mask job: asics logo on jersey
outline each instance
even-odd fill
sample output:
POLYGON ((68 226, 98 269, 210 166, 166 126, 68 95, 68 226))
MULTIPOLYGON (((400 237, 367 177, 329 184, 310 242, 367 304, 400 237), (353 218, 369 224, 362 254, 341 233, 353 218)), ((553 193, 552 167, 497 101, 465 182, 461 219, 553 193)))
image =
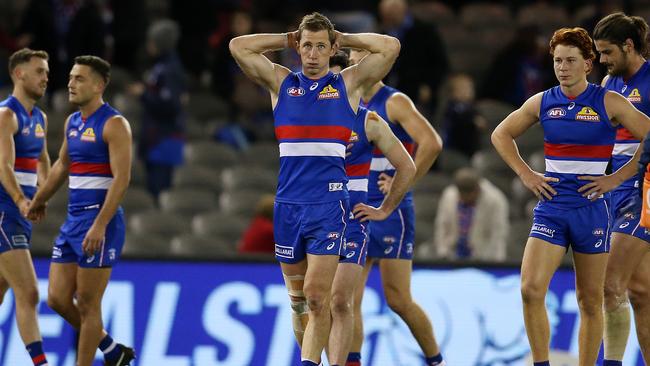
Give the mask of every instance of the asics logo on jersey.
POLYGON ((604 240, 600 239, 596 242, 595 247, 595 248, 599 248, 602 245, 603 241, 604 240))
POLYGON ((566 115, 566 111, 562 108, 552 108, 547 112, 547 116, 551 118, 560 118, 565 116, 566 115))
POLYGON ((316 89, 318 87, 319 83, 317 82, 316 82, 312 84, 309 89, 311 90, 309 91, 312 91, 316 89))
POLYGON ((393 250, 393 247, 391 246, 389 247, 384 250, 384 254, 386 255, 390 254, 393 250))
POLYGON ((334 242, 330 243, 327 247, 327 250, 329 250, 333 249, 336 243, 334 242))
POLYGON ((351 258, 355 255, 355 251, 351 251, 353 252, 349 252, 346 256, 346 258, 350 259, 351 258))
POLYGON ((568 110, 572 110, 575 106, 575 102, 571 102, 568 106, 568 110))
POLYGON ((634 88, 631 92, 626 98, 626 99, 632 103, 640 103, 642 99, 642 97, 640 94, 638 89, 636 88, 634 88))
POLYGON ((95 255, 93 255, 91 256, 86 259, 86 263, 90 263, 94 261, 95 257, 95 255))
POLYGON ((625 222, 618 227, 621 229, 628 227, 630 223, 629 222, 625 222))
POLYGON ((585 106, 576 114, 575 119, 579 121, 583 121, 596 122, 600 121, 600 116, 594 111, 592 107, 586 106, 585 106))
POLYGON ((297 87, 293 86, 287 89, 287 94, 290 96, 295 97, 299 97, 304 95, 305 94, 305 90, 301 87, 297 87))
POLYGON ((339 91, 330 85, 327 85, 320 91, 318 96, 318 100, 335 99, 336 99, 340 98, 340 94, 339 91))

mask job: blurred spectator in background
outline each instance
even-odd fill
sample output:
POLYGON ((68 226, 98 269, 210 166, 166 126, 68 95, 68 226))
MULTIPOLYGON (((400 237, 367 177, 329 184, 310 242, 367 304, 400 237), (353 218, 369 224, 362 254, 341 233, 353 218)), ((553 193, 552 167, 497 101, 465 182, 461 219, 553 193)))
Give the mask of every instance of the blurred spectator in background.
POLYGON ((183 164, 183 158, 185 115, 184 107, 187 102, 187 84, 185 71, 176 52, 176 46, 180 36, 179 26, 172 20, 158 20, 150 26, 147 33, 147 52, 154 60, 153 67, 148 72, 144 84, 137 83, 130 86, 129 91, 132 95, 139 96, 143 107, 142 129, 138 146, 140 156, 146 164, 147 182, 147 188, 156 200, 161 191, 171 187, 173 171, 175 167, 183 164))
POLYGON ((505 195, 495 186, 487 180, 479 176, 473 168, 462 168, 455 173, 454 182, 443 191, 439 204, 435 221, 434 242, 439 257, 449 259, 473 259, 495 261, 504 261, 506 257, 506 239, 509 233, 509 224, 508 220, 509 206, 505 195))
POLYGON ((480 115, 475 107, 475 90, 474 83, 471 77, 466 74, 459 73, 451 76, 448 83, 449 87, 449 100, 445 109, 442 125, 442 129, 444 141, 444 145, 446 149, 452 149, 462 153, 469 158, 477 151, 481 149, 481 134, 487 130, 487 121, 480 115))
POLYGON ((112 0, 110 4, 112 13, 111 31, 113 38, 113 52, 112 65, 121 67, 134 74, 143 71, 138 63, 143 56, 139 51, 145 40, 146 27, 148 18, 145 5, 145 1, 139 0, 132 0, 128 1, 120 0, 112 0))
POLYGON ((74 57, 81 55, 94 55, 104 58, 106 57, 106 44, 107 28, 101 14, 101 10, 97 2, 92 0, 32 0, 27 7, 18 30, 18 42, 23 46, 47 51, 50 56, 49 64, 50 68, 49 84, 54 91, 67 85, 69 71, 74 57))
POLYGON ((254 216, 248 228, 245 230, 238 246, 239 253, 264 253, 273 254, 275 250, 275 245, 273 231, 273 214, 275 197, 272 195, 264 195, 259 201, 255 210, 254 216))
POLYGON ((421 22, 413 17, 409 10, 407 0, 381 0, 379 7, 379 12, 381 23, 381 31, 399 39, 401 43, 401 49, 400 54, 391 71, 385 79, 386 84, 396 88, 412 98, 417 104, 428 107, 432 112, 437 105, 437 99, 438 89, 447 74, 449 67, 445 46, 436 28, 431 24, 421 22))
POLYGON ((553 59, 548 57, 548 46, 545 40, 541 40, 538 26, 528 25, 517 30, 515 37, 507 46, 497 54, 486 76, 480 97, 500 100, 515 105, 519 105, 535 94, 547 88, 552 87, 555 80, 554 76, 549 70, 553 70, 551 66, 545 64, 553 59))

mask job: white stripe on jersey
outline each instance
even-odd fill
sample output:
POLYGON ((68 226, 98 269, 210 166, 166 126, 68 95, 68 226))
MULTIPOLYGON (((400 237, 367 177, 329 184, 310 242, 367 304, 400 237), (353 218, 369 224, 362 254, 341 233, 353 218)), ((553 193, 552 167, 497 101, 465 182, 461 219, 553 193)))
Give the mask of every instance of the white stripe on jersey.
POLYGON ((616 143, 614 146, 613 150, 612 155, 614 155, 634 156, 634 155, 639 145, 639 143, 636 142, 632 143, 616 143))
POLYGON ((368 179, 350 179, 347 184, 347 187, 348 191, 358 191, 367 192, 368 188, 368 179))
POLYGON ((317 156, 336 157, 345 158, 345 154, 346 146, 340 143, 306 142, 284 142, 279 144, 280 157, 296 157, 317 156))
POLYGON ((69 176, 69 189, 108 189, 113 181, 112 177, 83 176, 82 176, 69 176))
POLYGON ((604 174, 608 164, 608 161, 582 161, 560 160, 545 159, 546 165, 546 171, 549 172, 564 174, 576 174, 599 175, 604 174))
POLYGON ((389 162, 387 158, 383 157, 384 158, 372 158, 370 168, 371 171, 380 171, 393 170, 395 169, 393 165, 389 162))
POLYGON ((35 173, 19 172, 14 172, 15 175, 19 184, 25 186, 36 187, 37 183, 37 174, 35 173))

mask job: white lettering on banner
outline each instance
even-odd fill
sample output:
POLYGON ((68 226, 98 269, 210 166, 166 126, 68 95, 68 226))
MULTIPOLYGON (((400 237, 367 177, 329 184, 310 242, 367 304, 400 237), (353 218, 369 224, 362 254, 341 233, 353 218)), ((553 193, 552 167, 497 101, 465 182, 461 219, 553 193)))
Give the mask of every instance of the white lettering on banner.
POLYGON ((156 287, 153 297, 145 334, 139 365, 176 366, 190 366, 191 361, 189 356, 170 356, 166 354, 169 343, 170 335, 175 317, 179 294, 181 289, 180 284, 175 282, 159 282, 156 287))
POLYGON ((266 307, 277 307, 277 311, 268 353, 266 361, 266 365, 283 366, 292 366, 292 359, 297 344, 294 339, 291 314, 286 287, 283 285, 270 285, 266 288, 264 298, 266 307))
MULTIPOLYGON (((105 292, 102 301, 102 318, 104 326, 112 337, 117 340, 122 344, 131 345, 135 344, 133 323, 135 325, 134 314, 134 297, 135 289, 132 283, 125 281, 111 281, 105 292)), ((97 359, 103 359, 103 355, 100 351, 97 359)))
POLYGON ((195 366, 230 366, 249 365, 255 350, 255 337, 251 329, 237 319, 230 316, 229 309, 233 303, 237 305, 235 310, 242 314, 250 315, 259 314, 262 310, 262 300, 258 289, 252 284, 245 282, 231 282, 218 287, 208 296, 203 309, 203 326, 207 333, 215 339, 225 344, 228 349, 228 357, 222 361, 217 360, 217 349, 213 346, 197 346, 194 351, 195 366))

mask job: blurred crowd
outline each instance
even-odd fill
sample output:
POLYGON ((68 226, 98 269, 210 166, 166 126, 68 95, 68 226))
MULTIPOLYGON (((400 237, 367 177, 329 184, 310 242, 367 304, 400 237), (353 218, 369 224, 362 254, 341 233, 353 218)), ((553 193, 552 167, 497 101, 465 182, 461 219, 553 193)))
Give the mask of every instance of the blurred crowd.
MULTIPOLYGON (((197 0, 0 0, 0 63, 6 63, 9 54, 22 47, 46 50, 50 55, 49 91, 44 106, 54 124, 50 138, 51 154, 55 159, 63 131, 57 132, 70 108, 66 102, 67 73, 74 56, 91 53, 108 59, 113 64, 113 78, 106 100, 124 112, 132 123, 138 153, 133 186, 124 206, 131 207, 130 238, 155 246, 165 241, 164 250, 190 255, 185 246, 206 242, 215 237, 224 242, 217 254, 234 252, 241 235, 240 251, 274 251, 267 227, 273 215, 269 207, 277 165, 272 118, 268 95, 244 77, 228 51, 229 39, 253 32, 282 32, 294 30, 301 16, 312 11, 324 12, 342 32, 382 32, 401 39, 401 54, 385 82, 408 94, 444 139, 445 149, 429 176, 415 190, 421 258, 469 258, 501 261, 520 256, 533 197, 526 192, 488 144, 489 134, 501 119, 529 97, 556 84, 547 42, 554 29, 565 26, 583 26, 590 32, 598 19, 616 9, 644 17, 650 16, 650 1, 418 1, 392 0, 325 1, 197 0), (490 238, 491 250, 480 249, 477 237, 490 238)), ((541 130, 523 137, 521 153, 533 164, 539 163, 542 146, 541 130)), ((299 59, 295 52, 286 50, 267 55, 274 61, 298 71, 299 59)), ((0 73, 0 88, 5 96, 11 86, 7 73, 0 73)), ((596 66, 589 80, 600 83, 605 71, 596 66)))

